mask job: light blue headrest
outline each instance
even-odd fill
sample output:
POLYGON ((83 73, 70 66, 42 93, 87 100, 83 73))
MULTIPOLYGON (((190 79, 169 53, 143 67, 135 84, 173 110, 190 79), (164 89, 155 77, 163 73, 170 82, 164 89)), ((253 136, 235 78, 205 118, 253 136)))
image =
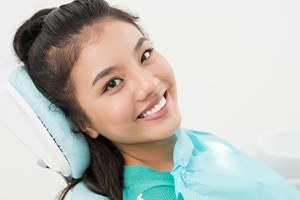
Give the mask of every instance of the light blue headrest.
POLYGON ((10 75, 9 79, 11 84, 25 100, 29 105, 41 121, 46 128, 53 139, 64 155, 68 162, 70 166, 71 170, 71 177, 76 178, 80 178, 85 170, 89 166, 90 160, 90 154, 88 146, 86 141, 84 137, 81 133, 72 133, 72 125, 66 118, 61 110, 55 106, 38 91, 25 69, 21 67, 17 67, 10 75))

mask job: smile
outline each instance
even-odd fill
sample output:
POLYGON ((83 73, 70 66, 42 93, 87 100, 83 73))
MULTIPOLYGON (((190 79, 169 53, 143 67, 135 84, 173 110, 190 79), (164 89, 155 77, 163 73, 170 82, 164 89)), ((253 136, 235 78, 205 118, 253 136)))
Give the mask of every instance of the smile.
POLYGON ((165 115, 168 111, 169 106, 168 105, 168 101, 167 97, 166 92, 165 93, 160 99, 156 100, 154 101, 156 101, 154 105, 152 105, 154 103, 151 103, 151 106, 149 109, 147 107, 146 110, 137 117, 140 119, 147 120, 151 120, 160 118, 165 115))
POLYGON ((161 110, 161 109, 166 103, 166 99, 164 97, 164 95, 159 102, 159 103, 155 105, 152 109, 147 111, 148 112, 142 113, 143 117, 146 117, 156 113, 160 110, 161 110))

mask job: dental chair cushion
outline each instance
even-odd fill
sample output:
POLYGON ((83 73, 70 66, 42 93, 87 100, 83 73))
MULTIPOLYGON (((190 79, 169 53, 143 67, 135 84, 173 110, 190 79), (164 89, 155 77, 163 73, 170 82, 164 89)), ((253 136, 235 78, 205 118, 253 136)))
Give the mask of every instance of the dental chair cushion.
POLYGON ((94 193, 88 189, 87 188, 82 182, 80 182, 73 188, 72 192, 72 196, 71 200, 110 200, 107 197, 99 195, 95 193, 94 193))
POLYGON ((38 91, 28 74, 25 68, 21 67, 17 67, 10 75, 9 79, 11 84, 26 101, 41 121, 66 158, 70 166, 71 172, 70 176, 75 179, 80 178, 85 170, 88 166, 90 162, 90 154, 88 146, 85 139, 81 133, 73 133, 72 129, 73 125, 69 122, 63 113, 59 108, 55 106, 38 91))

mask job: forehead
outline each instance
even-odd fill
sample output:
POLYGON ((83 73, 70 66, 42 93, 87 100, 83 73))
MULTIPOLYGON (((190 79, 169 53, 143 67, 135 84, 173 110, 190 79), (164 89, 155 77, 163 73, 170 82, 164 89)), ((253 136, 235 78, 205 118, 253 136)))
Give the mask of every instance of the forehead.
MULTIPOLYGON (((108 53, 114 53, 117 49, 121 50, 120 48, 124 47, 128 47, 134 46, 139 38, 143 36, 141 32, 132 24, 125 22, 117 20, 107 20, 98 23, 91 27, 86 30, 85 34, 88 39, 82 44, 82 48, 79 59, 95 52, 96 51, 102 55, 108 53)), ((99 54, 96 55, 100 56, 99 54)))
POLYGON ((91 78, 102 69, 106 68, 113 65, 117 65, 124 61, 124 59, 128 59, 128 55, 134 53, 134 47, 138 41, 143 35, 134 25, 126 22, 115 20, 109 20, 100 22, 91 27, 88 27, 84 32, 86 38, 82 45, 82 49, 77 60, 73 69, 73 77, 79 76, 81 80, 83 76, 91 78), (121 55, 127 55, 122 57, 121 55))

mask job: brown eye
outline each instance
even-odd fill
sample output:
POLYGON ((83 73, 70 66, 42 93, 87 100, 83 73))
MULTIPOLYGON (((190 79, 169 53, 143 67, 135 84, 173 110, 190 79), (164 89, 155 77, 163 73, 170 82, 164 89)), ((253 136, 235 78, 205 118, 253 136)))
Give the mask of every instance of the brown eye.
POLYGON ((118 78, 114 78, 109 81, 107 83, 104 87, 103 91, 105 92, 109 90, 111 90, 119 85, 123 79, 118 78))
POLYGON ((153 48, 148 48, 150 49, 146 49, 141 58, 141 63, 142 63, 150 57, 152 52, 153 52, 153 48))

